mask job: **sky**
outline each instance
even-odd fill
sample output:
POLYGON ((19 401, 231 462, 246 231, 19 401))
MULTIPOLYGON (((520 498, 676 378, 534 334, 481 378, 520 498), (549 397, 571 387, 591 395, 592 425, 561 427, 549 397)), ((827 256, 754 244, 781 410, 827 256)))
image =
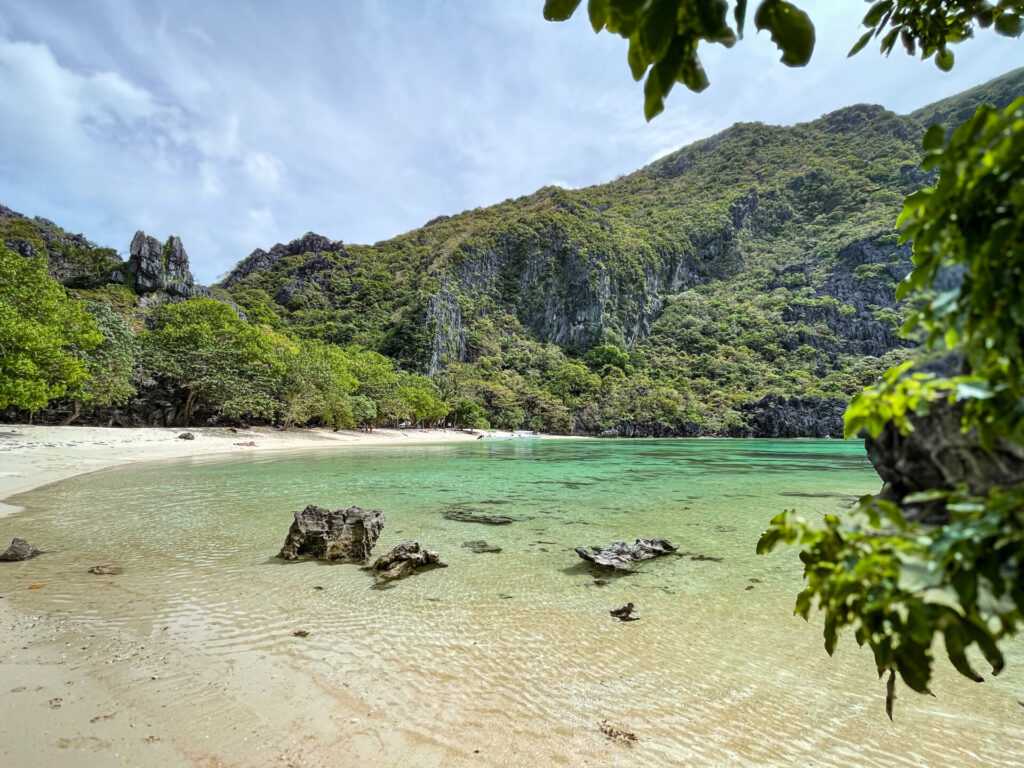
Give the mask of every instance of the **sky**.
POLYGON ((431 219, 525 195, 547 184, 571 188, 606 182, 741 120, 792 125, 854 103, 877 103, 903 113, 988 80, 1024 63, 1024 43, 986 33, 955 48, 958 62, 951 74, 897 51, 887 60, 870 47, 850 61, 845 54, 860 35, 859 21, 868 6, 858 0, 800 0, 818 28, 815 54, 804 70, 784 67, 767 35, 753 29, 732 49, 702 45, 702 59, 712 85, 698 96, 677 85, 666 102, 666 111, 649 124, 642 117, 642 87, 629 76, 624 39, 605 33, 594 35, 583 8, 567 23, 544 22, 541 0, 347 0, 343 2, 206 0, 0 0, 0 202, 26 215, 41 215, 124 254, 136 229, 161 239, 181 235, 198 281, 211 284, 254 249, 292 240, 309 230, 350 243, 376 243, 420 226, 431 219))

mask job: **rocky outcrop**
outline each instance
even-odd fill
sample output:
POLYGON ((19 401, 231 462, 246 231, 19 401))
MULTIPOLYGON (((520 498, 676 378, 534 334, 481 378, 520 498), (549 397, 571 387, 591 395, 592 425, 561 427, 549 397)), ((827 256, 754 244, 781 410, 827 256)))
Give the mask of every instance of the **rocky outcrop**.
POLYGON ((464 361, 466 354, 466 334, 457 295, 447 281, 442 284, 438 293, 428 298, 426 313, 426 320, 432 336, 431 358, 428 367, 428 374, 433 377, 450 363, 464 361))
POLYGON ((305 509, 294 512, 294 520, 278 556, 288 560, 311 558, 333 561, 363 563, 368 559, 384 525, 385 517, 382 511, 363 509, 355 506, 342 510, 330 510, 309 504, 305 509))
POLYGON ((420 543, 413 541, 407 541, 396 546, 391 551, 377 559, 371 567, 379 584, 407 577, 422 570, 448 566, 441 562, 438 553, 421 548, 420 543))
POLYGON ((135 291, 138 295, 162 294, 169 300, 181 301, 198 296, 212 298, 210 289, 196 284, 190 270, 188 256, 179 237, 171 236, 163 245, 140 230, 135 233, 130 245, 128 266, 135 291))
POLYGON ((949 516, 942 502, 906 504, 903 499, 910 494, 932 489, 951 491, 963 483, 973 495, 986 495, 994 486, 1024 484, 1024 446, 999 440, 990 452, 981 446, 976 429, 964 433, 961 428, 962 406, 942 401, 931 405, 928 414, 911 417, 913 431, 903 435, 890 423, 878 437, 865 439, 868 457, 884 484, 880 497, 901 505, 908 517, 930 523, 948 522, 949 516))
POLYGON ((615 541, 606 548, 594 547, 588 548, 578 547, 574 550, 579 557, 596 565, 617 570, 631 570, 634 564, 641 561, 673 553, 677 548, 666 539, 637 539, 633 545, 629 545, 621 541, 615 541))
POLYGON ((286 257, 307 254, 332 253, 343 253, 343 244, 341 240, 334 241, 312 232, 308 233, 286 244, 277 243, 268 251, 258 248, 250 254, 231 270, 221 284, 225 288, 229 288, 239 281, 254 274, 259 274, 270 270, 286 257))
POLYGON ((768 395, 754 402, 743 404, 741 408, 747 420, 750 429, 743 434, 732 435, 771 438, 817 437, 843 438, 843 418, 847 405, 846 401, 838 398, 788 397, 777 395, 768 395))
POLYGON ((0 561, 6 562, 25 561, 40 554, 42 552, 21 538, 14 538, 7 550, 0 554, 0 561))

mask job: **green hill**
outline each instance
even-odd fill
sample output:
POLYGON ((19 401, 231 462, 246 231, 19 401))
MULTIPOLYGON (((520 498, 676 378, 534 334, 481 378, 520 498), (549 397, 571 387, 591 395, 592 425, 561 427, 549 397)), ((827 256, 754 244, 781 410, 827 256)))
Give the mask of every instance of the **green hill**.
MULTIPOLYGON (((574 190, 546 187, 529 196, 433 220, 419 229, 373 245, 348 245, 310 233, 291 243, 256 251, 237 265, 212 295, 236 303, 248 320, 288 336, 376 350, 407 371, 432 375, 441 397, 478 403, 492 425, 620 435, 720 434, 837 435, 845 400, 913 350, 897 332, 906 309, 893 301, 895 285, 910 270, 909 247, 897 247, 893 226, 904 196, 935 180, 919 169, 923 131, 930 123, 962 119, 983 100, 1003 106, 1024 91, 1024 68, 979 87, 903 116, 874 105, 855 105, 793 127, 741 123, 607 184, 574 190)), ((28 230, 53 224, 8 217, 0 220, 0 235, 11 247, 27 241, 48 249, 54 265, 64 257, 28 230)), ((76 256, 92 265, 99 251, 76 256)))

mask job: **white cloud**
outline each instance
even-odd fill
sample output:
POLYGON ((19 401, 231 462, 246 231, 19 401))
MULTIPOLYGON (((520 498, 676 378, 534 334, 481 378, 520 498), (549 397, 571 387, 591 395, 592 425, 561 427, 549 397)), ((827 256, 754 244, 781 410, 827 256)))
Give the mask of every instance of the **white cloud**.
POLYGON ((28 214, 43 215, 122 251, 139 226, 160 238, 172 233, 182 236, 199 279, 210 281, 252 250, 314 230, 352 242, 373 242, 410 229, 436 216, 527 194, 550 182, 569 189, 607 181, 740 120, 790 123, 810 119, 849 103, 868 101, 905 111, 996 76, 1018 59, 1017 42, 993 39, 962 46, 952 75, 896 53, 888 60, 866 50, 851 62, 844 55, 857 35, 861 3, 804 0, 820 32, 814 60, 806 70, 787 70, 767 37, 748 27, 747 36, 732 51, 713 46, 701 55, 713 85, 698 96, 677 85, 663 114, 647 125, 642 118, 642 89, 628 74, 625 41, 608 34, 594 35, 582 15, 562 25, 542 21, 539 1, 453 3, 442 0, 358 0, 329 7, 312 0, 283 4, 180 0, 172 4, 117 0, 70 4, 64 0, 0 1, 0 201, 28 214))

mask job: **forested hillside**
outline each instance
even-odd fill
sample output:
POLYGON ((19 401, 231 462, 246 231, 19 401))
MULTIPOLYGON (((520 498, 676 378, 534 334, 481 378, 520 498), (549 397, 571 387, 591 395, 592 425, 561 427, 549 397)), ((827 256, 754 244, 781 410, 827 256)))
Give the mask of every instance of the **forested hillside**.
MULTIPOLYGON (((50 419, 73 413, 118 424, 242 418, 346 426, 409 419, 619 435, 839 435, 845 400, 907 354, 912 345, 897 335, 906 308, 894 303, 894 286, 910 270, 909 247, 897 248, 893 225, 904 196, 934 181, 919 170, 921 139, 927 124, 962 120, 981 100, 1003 106, 1024 91, 1024 69, 903 117, 876 106, 856 105, 791 128, 741 123, 608 184, 576 190, 545 188, 528 197, 433 220, 419 229, 372 246, 343 244, 314 234, 249 255, 213 290, 193 285, 182 243, 173 237, 163 246, 139 233, 128 263, 49 222, 0 210, 0 238, 20 259, 47 258, 50 274, 106 324, 121 322, 136 347, 121 377, 133 394, 89 403, 68 390, 31 409, 50 419), (204 381, 216 371, 185 370, 186 350, 243 338, 229 387, 204 381)), ((82 360, 96 352, 71 350, 82 360)))

